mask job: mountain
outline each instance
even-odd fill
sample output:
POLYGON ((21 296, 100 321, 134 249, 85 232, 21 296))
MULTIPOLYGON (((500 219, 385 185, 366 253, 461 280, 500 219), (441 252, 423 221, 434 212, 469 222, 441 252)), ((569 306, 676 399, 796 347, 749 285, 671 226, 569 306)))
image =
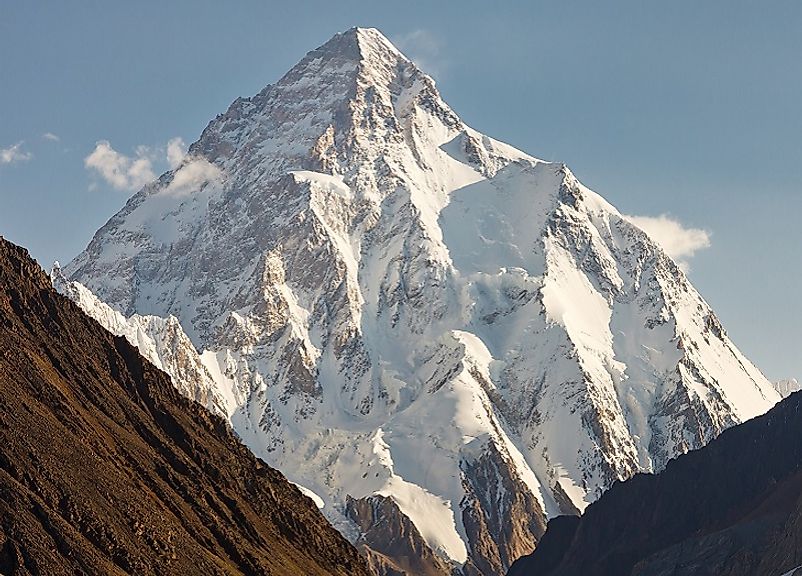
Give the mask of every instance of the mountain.
POLYGON ((793 393, 802 390, 802 386, 795 377, 790 379, 780 380, 773 383, 775 388, 782 398, 786 398, 793 393))
POLYGON ((151 315, 141 316, 137 314, 127 317, 104 303, 78 282, 70 282, 62 273, 60 266, 56 261, 51 271, 51 282, 56 290, 80 306, 82 310, 116 336, 122 336, 140 352, 149 362, 169 375, 174 386, 185 396, 201 404, 213 413, 223 418, 227 417, 227 402, 188 336, 184 332, 177 318, 170 316, 163 318, 151 315))
POLYGON ((115 338, 70 301, 54 292, 47 277, 24 250, 0 238, 0 471, 0 573, 7 575, 122 574, 152 575, 183 574, 365 575, 369 573, 357 551, 328 524, 313 504, 276 471, 260 461, 236 440, 223 420, 181 396, 166 375, 151 364, 122 338, 115 338))
POLYGON ((727 428, 767 411, 780 395, 737 349, 710 308, 663 250, 605 200, 581 184, 565 165, 542 161, 469 128, 442 99, 434 82, 375 29, 350 29, 310 53, 277 82, 250 98, 240 98, 208 125, 181 165, 143 188, 97 232, 85 251, 64 268, 62 286, 85 292, 139 326, 144 318, 176 319, 211 381, 171 376, 184 393, 214 407, 220 405, 236 433, 253 452, 319 497, 326 517, 388 573, 503 574, 513 560, 533 550, 551 516, 581 512, 615 482, 641 471, 660 470, 675 455, 703 446, 727 428), (403 565, 426 549, 426 568, 403 565))
POLYGON ((802 433, 802 394, 796 393, 779 404, 767 414, 725 432, 702 449, 679 457, 657 475, 639 474, 627 481, 615 485, 595 503, 590 505, 582 517, 560 517, 551 521, 539 548, 530 556, 516 561, 508 576, 664 576, 779 576, 802 565, 802 444, 798 441, 802 433))

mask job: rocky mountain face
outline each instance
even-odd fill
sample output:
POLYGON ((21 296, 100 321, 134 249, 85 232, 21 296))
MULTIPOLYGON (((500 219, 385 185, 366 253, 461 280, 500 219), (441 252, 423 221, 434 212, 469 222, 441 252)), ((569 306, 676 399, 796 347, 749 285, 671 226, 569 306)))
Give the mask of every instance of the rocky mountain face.
POLYGON ((142 189, 97 233, 85 251, 64 269, 61 288, 112 329, 154 351, 183 393, 224 414, 246 446, 318 497, 326 515, 342 533, 386 562, 388 573, 415 572, 403 563, 425 544, 436 570, 490 575, 504 573, 514 558, 534 549, 549 516, 582 511, 617 480, 663 468, 671 457, 702 446, 729 427, 767 411, 780 395, 734 346, 711 309, 661 248, 599 196, 582 185, 563 164, 546 163, 471 129, 445 104, 432 81, 375 30, 351 29, 312 51, 281 79, 252 98, 240 99, 208 125, 182 165, 142 189), (175 328, 169 344, 159 344, 162 324, 175 328))
POLYGON ((355 549, 330 526, 312 503, 276 471, 257 459, 235 438, 223 420, 181 396, 166 375, 147 361, 125 339, 114 337, 73 303, 55 292, 45 274, 24 251, 0 238, 0 572, 6 576, 46 574, 162 575, 179 574, 369 575, 368 569, 355 549))
POLYGON ((533 555, 516 561, 508 576, 664 576, 780 576, 802 565, 802 447, 799 440, 802 429, 802 394, 796 392, 765 415, 727 431, 702 449, 679 457, 657 475, 640 474, 625 482, 616 484, 595 503, 590 505, 582 517, 560 517, 551 521, 539 547, 533 555))
POLYGON ((174 386, 185 396, 199 403, 218 416, 227 417, 226 399, 222 397, 212 377, 189 338, 184 332, 177 318, 170 316, 163 318, 151 315, 141 316, 137 314, 127 317, 102 302, 80 283, 67 281, 57 261, 51 271, 51 282, 56 290, 77 304, 90 316, 115 335, 125 337, 149 362, 169 375, 174 386))

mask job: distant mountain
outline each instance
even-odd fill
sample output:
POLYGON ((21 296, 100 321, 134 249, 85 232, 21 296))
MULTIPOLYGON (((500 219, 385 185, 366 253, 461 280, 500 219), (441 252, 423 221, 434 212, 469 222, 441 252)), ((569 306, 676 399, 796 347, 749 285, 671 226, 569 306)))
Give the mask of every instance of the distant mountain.
POLYGON ((802 390, 802 386, 795 377, 790 379, 780 380, 773 383, 775 388, 783 399, 795 392, 802 390))
POLYGON ((802 564, 802 394, 796 393, 780 403, 767 414, 725 432, 705 447, 671 461, 659 475, 638 475, 627 481, 616 484, 595 503, 589 506, 582 517, 553 518, 539 548, 530 556, 517 561, 508 573, 512 576, 780 576, 802 564))
POLYGON ((0 239, 0 573, 7 575, 125 574, 148 575, 190 574, 369 575, 361 557, 325 520, 313 503, 276 471, 259 461, 234 438, 224 421, 180 396, 166 375, 148 362, 124 339, 114 337, 71 302, 54 292, 46 276, 24 250, 0 239))
POLYGON ((433 81, 374 29, 351 29, 313 51, 282 78, 251 98, 240 98, 209 124, 182 164, 142 189, 98 231, 86 250, 64 269, 63 289, 113 329, 159 357, 181 392, 226 415, 234 430, 255 453, 321 498, 324 513, 341 531, 388 571, 417 573, 403 562, 426 550, 428 573, 503 574, 514 559, 533 550, 550 516, 581 511, 618 480, 664 467, 670 458, 703 445, 729 427, 767 411, 780 395, 737 349, 710 308, 662 249, 602 198, 582 185, 564 165, 544 162, 469 128, 442 99, 433 81), (176 370, 173 356, 180 350, 186 370, 176 370), (171 327, 170 342, 159 344, 164 325, 171 327))

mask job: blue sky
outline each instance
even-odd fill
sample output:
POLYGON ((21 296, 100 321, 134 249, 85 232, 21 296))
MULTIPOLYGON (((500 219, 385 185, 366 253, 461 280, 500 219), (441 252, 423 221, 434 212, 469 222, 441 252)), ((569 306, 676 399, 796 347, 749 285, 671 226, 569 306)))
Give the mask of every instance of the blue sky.
POLYGON ((434 76, 445 99, 471 126, 545 159, 565 161, 581 179, 627 214, 670 217, 663 229, 686 245, 692 281, 718 313, 736 343, 770 377, 802 376, 802 301, 799 297, 802 197, 802 7, 800 1, 678 0, 673 2, 615 1, 493 2, 211 2, 199 0, 171 3, 95 1, 48 2, 0 0, 0 234, 25 246, 47 267, 55 258, 67 262, 86 245, 95 230, 125 203, 134 182, 117 182, 117 188, 84 163, 101 140, 123 157, 147 159, 148 169, 157 174, 168 168, 167 143, 172 139, 194 142, 207 122, 239 96, 250 96, 282 75, 308 51, 353 25, 378 27, 434 76))

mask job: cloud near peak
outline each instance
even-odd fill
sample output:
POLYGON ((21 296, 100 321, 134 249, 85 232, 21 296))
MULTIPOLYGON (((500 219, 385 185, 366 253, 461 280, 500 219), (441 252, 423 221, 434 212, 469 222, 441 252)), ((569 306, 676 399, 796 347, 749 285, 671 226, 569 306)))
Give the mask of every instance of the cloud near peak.
POLYGON ((166 188, 164 192, 168 194, 179 195, 186 194, 198 189, 203 183, 217 181, 222 173, 219 168, 204 158, 191 158, 185 161, 175 173, 171 182, 166 188))
POLYGON ((152 168, 152 156, 148 147, 138 146, 133 157, 127 156, 113 149, 109 141, 102 140, 97 142, 95 148, 84 160, 84 164, 87 169, 93 171, 114 188, 120 190, 134 191, 139 189, 146 184, 154 180, 156 176, 152 168))
POLYGON ((665 251, 679 266, 683 271, 688 272, 690 268, 689 260, 700 250, 707 248, 711 245, 711 234, 703 229, 686 227, 676 219, 666 214, 657 217, 624 215, 626 219, 641 229, 665 251))
POLYGON ((442 41, 436 36, 426 29, 416 29, 407 33, 392 37, 392 43, 426 73, 436 76, 442 73, 446 65, 442 52, 442 41))
POLYGON ((166 147, 166 154, 169 167, 172 169, 178 168, 186 155, 187 146, 181 137, 176 137, 169 140, 166 147))
MULTIPOLYGON (((182 138, 177 137, 169 140, 166 145, 153 147, 141 145, 136 147, 133 156, 128 156, 114 149, 108 140, 102 140, 97 142, 94 149, 84 160, 85 167, 95 176, 104 181, 115 189, 126 191, 136 191, 156 179, 158 171, 166 165, 171 170, 179 169, 174 179, 180 182, 186 177, 179 178, 179 174, 185 169, 180 168, 185 161, 186 155, 186 144, 182 138)), ((189 176, 193 175, 196 169, 191 169, 189 176)), ((92 187, 97 187, 95 182, 92 187)))

